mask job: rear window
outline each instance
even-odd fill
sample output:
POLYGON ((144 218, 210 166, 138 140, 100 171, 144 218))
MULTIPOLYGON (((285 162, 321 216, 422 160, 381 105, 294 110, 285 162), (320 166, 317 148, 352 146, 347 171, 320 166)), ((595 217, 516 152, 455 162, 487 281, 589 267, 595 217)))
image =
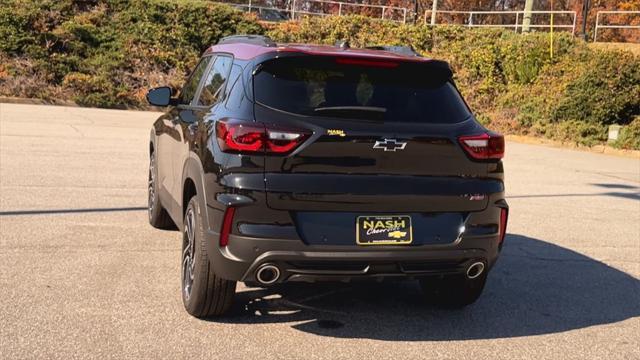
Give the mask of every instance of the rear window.
POLYGON ((459 93, 449 80, 449 72, 423 63, 402 63, 396 67, 394 63, 368 64, 363 65, 346 61, 342 64, 337 58, 299 57, 292 57, 272 60, 264 63, 254 78, 254 89, 256 102, 271 108, 296 114, 312 116, 337 117, 390 122, 435 123, 455 123, 463 121, 469 117, 470 113, 459 93))

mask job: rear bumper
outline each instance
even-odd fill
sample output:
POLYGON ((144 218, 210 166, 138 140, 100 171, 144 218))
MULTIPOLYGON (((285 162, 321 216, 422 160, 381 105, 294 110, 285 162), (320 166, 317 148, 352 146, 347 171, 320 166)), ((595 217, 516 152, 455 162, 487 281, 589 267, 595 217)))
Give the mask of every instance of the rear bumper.
MULTIPOLYGON (((484 210, 465 214, 461 235, 459 223, 436 221, 428 222, 415 213, 414 237, 412 245, 359 246, 355 244, 355 213, 341 212, 331 212, 334 217, 323 217, 323 212, 315 212, 313 218, 304 218, 305 213, 270 209, 264 203, 261 196, 253 196, 256 202, 249 205, 241 205, 237 207, 234 230, 229 236, 228 246, 220 247, 217 229, 221 228, 223 210, 207 206, 209 222, 206 245, 214 272, 222 278, 236 281, 255 282, 258 269, 266 263, 279 267, 280 275, 275 283, 291 281, 319 281, 323 280, 346 281, 362 278, 402 277, 407 278, 435 275, 464 273, 473 262, 482 262, 489 271, 500 253, 500 221, 502 209, 508 209, 503 193, 489 195, 489 205, 484 210), (455 236, 447 236, 449 227, 455 230, 455 236), (309 231, 311 223, 317 231, 309 231), (441 227, 436 233, 429 229, 441 227)), ((430 213, 424 218, 439 219, 438 214, 430 213)))
POLYGON ((339 253, 331 252, 267 252, 255 260, 239 280, 246 281, 256 281, 256 274, 259 267, 264 264, 271 264, 278 267, 281 274, 276 282, 299 281, 311 282, 318 281, 348 281, 369 278, 403 277, 408 278, 433 275, 456 274, 464 274, 471 263, 478 261, 485 261, 484 251, 467 251, 439 252, 435 253, 425 251, 408 253, 387 251, 383 252, 343 252, 339 253))
POLYGON ((395 277, 408 278, 450 274, 464 274, 471 263, 481 261, 490 269, 499 254, 496 236, 465 238, 455 244, 436 246, 384 246, 376 247, 344 246, 315 246, 307 245, 300 241, 232 236, 228 247, 221 248, 217 246, 218 238, 217 233, 209 232, 208 251, 216 274, 226 279, 238 281, 257 282, 256 274, 259 267, 266 264, 276 265, 281 272, 276 283, 292 281, 349 281, 358 279, 395 277))

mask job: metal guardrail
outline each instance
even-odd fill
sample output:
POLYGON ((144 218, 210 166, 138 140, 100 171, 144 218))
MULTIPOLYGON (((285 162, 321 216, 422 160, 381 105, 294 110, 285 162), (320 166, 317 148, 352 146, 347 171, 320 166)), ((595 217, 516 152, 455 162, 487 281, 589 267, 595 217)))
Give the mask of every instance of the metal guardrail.
POLYGON ((352 3, 330 0, 293 0, 290 7, 280 8, 268 6, 257 5, 251 0, 246 3, 225 3, 238 8, 245 9, 249 12, 256 12, 260 13, 267 12, 278 12, 288 14, 289 19, 294 20, 298 14, 317 16, 328 16, 335 15, 340 16, 351 13, 348 9, 358 8, 361 9, 380 9, 380 19, 396 21, 406 23, 408 9, 402 7, 371 4, 352 3), (322 4, 337 5, 337 12, 321 12, 309 10, 314 4, 322 4), (394 13, 401 15, 401 20, 397 20, 393 18, 394 13))
MULTIPOLYGON (((398 11, 402 13, 402 23, 406 23, 407 13, 407 9, 402 7, 389 6, 383 5, 369 4, 351 3, 329 0, 309 0, 299 1, 293 0, 292 6, 296 13, 292 12, 292 19, 295 19, 295 13, 311 15, 319 15, 323 16, 328 15, 334 15, 343 16, 343 8, 358 8, 381 9, 381 14, 380 19, 385 19, 385 15, 389 10, 394 11, 398 11), (296 10, 296 3, 301 4, 312 4, 316 3, 338 5, 338 10, 337 14, 332 14, 322 13, 300 10, 296 10)), ((395 19, 389 18, 387 20, 393 20, 395 19)))
MULTIPOLYGON (((396 21, 406 23, 409 9, 402 7, 371 4, 354 3, 332 0, 293 0, 288 3, 291 5, 283 8, 261 5, 259 0, 247 0, 243 3, 227 2, 224 3, 250 12, 256 12, 272 21, 296 19, 296 15, 327 16, 340 16, 355 13, 349 9, 357 8, 362 9, 380 9, 380 19, 396 21), (323 12, 311 10, 313 4, 324 4, 337 5, 337 12, 334 5, 332 12, 323 12), (394 14, 402 16, 394 19, 394 14)), ((515 11, 471 11, 437 10, 434 14, 464 15, 461 25, 469 27, 508 28, 513 28, 516 33, 526 27, 537 29, 570 29, 572 34, 575 35, 577 19, 576 11, 532 11, 528 12, 523 10, 515 11), (490 16, 504 16, 512 15, 516 20, 512 23, 485 24, 477 22, 479 18, 490 16), (534 24, 524 25, 524 20, 527 15, 531 16, 538 15, 545 15, 549 17, 549 22, 545 24, 534 24), (556 15, 564 16, 569 15, 571 19, 570 24, 563 23, 557 24, 552 21, 556 15)), ((594 39, 596 43, 600 29, 640 29, 640 25, 627 25, 617 24, 611 25, 600 23, 608 15, 640 15, 640 11, 598 11, 596 17, 594 39)), ((449 25, 452 23, 436 23, 437 16, 429 17, 433 10, 426 10, 424 14, 424 24, 431 17, 431 26, 449 25)))
POLYGON ((640 25, 612 25, 600 24, 600 20, 607 15, 622 15, 627 14, 636 15, 640 15, 640 11, 598 11, 596 17, 595 29, 594 34, 594 42, 597 42, 598 33, 599 29, 640 29, 640 25), (601 18, 601 14, 603 15, 601 18))
MULTIPOLYGON (((442 11, 435 11, 436 14, 464 15, 467 22, 459 25, 463 25, 469 27, 510 28, 514 28, 514 31, 522 30, 523 27, 536 28, 571 29, 572 34, 575 34, 577 15, 575 11, 487 11, 456 11, 444 10, 442 11), (492 15, 515 15, 515 22, 507 24, 480 24, 474 23, 474 17, 483 16, 489 16, 492 15), (521 21, 529 14, 530 16, 540 14, 549 16, 549 24, 535 24, 523 25, 521 21), (572 15, 572 24, 554 24, 552 20, 555 15, 572 15)), ((451 25, 448 23, 436 23, 436 17, 431 17, 431 26, 451 25)), ((425 24, 433 11, 431 10, 425 10, 424 19, 425 24)))

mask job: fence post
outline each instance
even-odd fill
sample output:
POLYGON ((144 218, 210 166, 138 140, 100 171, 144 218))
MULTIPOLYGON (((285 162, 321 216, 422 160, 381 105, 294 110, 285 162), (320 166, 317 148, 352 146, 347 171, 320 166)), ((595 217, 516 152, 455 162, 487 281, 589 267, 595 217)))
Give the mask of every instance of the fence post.
POLYGON ((594 38, 594 42, 597 42, 597 38, 599 26, 599 22, 600 12, 597 12, 596 19, 595 27, 594 38))
POLYGON ((344 3, 340 2, 339 5, 339 9, 338 16, 341 16, 342 10, 342 4, 344 3))
MULTIPOLYGON (((438 0, 433 0, 431 15, 431 26, 434 26, 436 22, 436 17, 438 0)), ((426 21, 426 11, 425 13, 425 23, 426 21)))
POLYGON ((470 12, 469 15, 468 27, 473 27, 473 12, 470 12))
POLYGON ((292 7, 292 20, 295 20, 296 2, 296 0, 293 0, 292 7))
POLYGON ((381 19, 384 20, 385 11, 386 7, 384 6, 382 6, 382 14, 381 19))
POLYGON ((554 4, 553 0, 550 1, 551 11, 552 11, 550 15, 550 58, 553 59, 554 53, 554 36, 553 38, 554 32, 554 19, 553 4, 554 4))
POLYGON ((574 10, 573 15, 573 21, 572 32, 572 36, 576 36, 575 35, 577 20, 577 14, 574 10))
POLYGON ((589 12, 590 4, 590 0, 584 0, 583 3, 582 13, 583 17, 582 26, 582 35, 585 42, 589 41, 588 40, 587 31, 587 21, 589 12))
POLYGON ((248 11, 250 14, 252 5, 252 0, 249 0, 248 5, 248 11))
POLYGON ((515 32, 517 33, 518 32, 519 16, 519 12, 516 12, 515 28, 515 32))
POLYGON ((529 32, 531 23, 532 17, 533 4, 534 0, 526 0, 522 27, 522 32, 529 32))

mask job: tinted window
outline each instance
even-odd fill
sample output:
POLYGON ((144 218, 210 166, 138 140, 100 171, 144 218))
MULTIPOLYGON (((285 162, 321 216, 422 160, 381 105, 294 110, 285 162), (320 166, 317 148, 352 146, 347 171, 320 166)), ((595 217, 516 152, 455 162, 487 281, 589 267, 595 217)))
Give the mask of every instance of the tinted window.
POLYGON ((209 57, 205 57, 199 62, 188 81, 185 84, 182 90, 180 98, 182 104, 190 104, 194 97, 196 93, 198 86, 203 75, 211 58, 209 57))
POLYGON ((213 65, 206 76, 200 96, 198 100, 198 106, 210 106, 216 103, 222 96, 221 92, 227 79, 232 63, 232 58, 228 56, 217 56, 213 65))
POLYGON ((339 64, 336 59, 298 58, 294 57, 273 60, 264 64, 260 71, 255 75, 254 82, 256 101, 272 108, 292 113, 306 115, 356 118, 396 122, 457 123, 469 118, 470 113, 460 95, 448 78, 449 73, 423 63, 401 64, 392 68, 346 64, 339 64))
POLYGON ((229 109, 236 109, 240 107, 240 104, 244 95, 243 81, 241 76, 242 70, 242 66, 234 65, 232 69, 231 73, 229 77, 229 82, 227 86, 227 93, 228 93, 226 102, 225 107, 229 109))

